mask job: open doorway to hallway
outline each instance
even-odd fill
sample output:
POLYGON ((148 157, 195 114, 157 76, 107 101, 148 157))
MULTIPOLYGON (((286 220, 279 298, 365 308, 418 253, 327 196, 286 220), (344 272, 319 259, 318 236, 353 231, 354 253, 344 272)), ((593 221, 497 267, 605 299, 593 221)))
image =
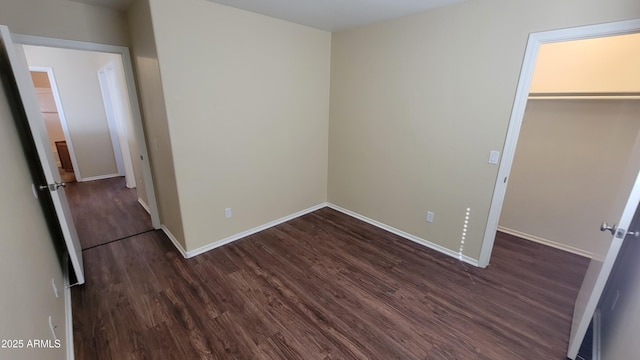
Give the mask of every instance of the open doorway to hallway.
POLYGON ((135 189, 126 188, 124 176, 85 182, 75 182, 67 185, 66 190, 68 200, 80 242, 83 251, 92 248, 153 230, 150 215, 139 203, 135 189))
POLYGON ((37 69, 33 67, 30 72, 31 76, 36 92, 41 111, 49 137, 50 143, 58 168, 62 181, 66 183, 76 182, 76 177, 74 171, 74 167, 67 141, 68 133, 63 125, 56 100, 59 95, 57 91, 57 86, 54 94, 54 87, 49 79, 50 75, 50 69, 46 68, 37 69))
POLYGON ((121 55, 101 52, 65 49, 41 46, 24 46, 25 53, 55 159, 63 182, 67 183, 66 191, 81 245, 83 250, 148 231, 153 229, 146 201, 144 180, 141 161, 138 155, 133 119, 123 72, 121 55))

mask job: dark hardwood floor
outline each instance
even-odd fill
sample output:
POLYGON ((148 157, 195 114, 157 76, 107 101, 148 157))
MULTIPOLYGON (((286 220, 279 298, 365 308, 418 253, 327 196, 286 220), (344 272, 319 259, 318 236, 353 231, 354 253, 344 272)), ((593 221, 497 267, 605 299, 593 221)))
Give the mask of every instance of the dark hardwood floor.
POLYGON ((136 189, 126 189, 124 177, 116 177, 107 179, 85 182, 74 182, 68 183, 65 189, 82 248, 86 249, 144 232, 153 229, 150 216, 143 207, 139 204, 136 189))
POLYGON ((75 351, 77 359, 482 359, 565 359, 573 303, 588 263, 587 259, 503 234, 498 235, 490 268, 475 268, 330 209, 325 208, 188 260, 182 258, 162 232, 154 231, 84 251, 87 284, 72 288, 75 351))

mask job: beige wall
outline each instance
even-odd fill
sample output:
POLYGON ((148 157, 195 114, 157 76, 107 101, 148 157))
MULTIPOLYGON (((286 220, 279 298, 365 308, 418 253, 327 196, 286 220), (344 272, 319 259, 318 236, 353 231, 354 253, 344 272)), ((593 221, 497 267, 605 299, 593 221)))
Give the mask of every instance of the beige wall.
POLYGON ((25 53, 30 66, 49 67, 53 69, 70 136, 80 173, 82 178, 113 175, 118 173, 97 73, 99 68, 96 56, 110 59, 118 57, 116 55, 64 49, 33 46, 24 46, 25 53))
POLYGON ((151 0, 151 9, 168 118, 187 250, 193 250, 276 219, 324 202, 326 198, 327 168, 327 144, 330 70, 330 33, 200 0, 173 1, 167 0, 151 0), (224 208, 233 208, 233 218, 225 219, 224 208))
POLYGON ((38 349, 0 350, 2 359, 66 359, 66 336, 63 275, 40 207, 32 192, 32 182, 8 106, 4 90, 0 86, 0 164, 2 168, 0 179, 3 185, 0 189, 0 229, 3 249, 0 253, 0 278, 3 284, 3 289, 0 294, 0 339, 23 339, 25 342, 30 339, 53 340, 48 321, 50 315, 56 328, 57 335, 61 342, 61 348, 48 350, 38 349), (60 298, 55 298, 51 283, 54 278, 60 292, 60 298))
POLYGON ((608 244, 612 234, 597 232, 599 225, 604 221, 616 221, 609 216, 621 179, 628 176, 626 168, 640 130, 640 100, 557 100, 530 100, 527 107, 510 176, 509 185, 503 206, 500 226, 537 240, 591 257, 603 257, 601 244, 608 244))
POLYGON ((640 17, 640 3, 634 0, 540 1, 476 0, 437 9, 411 16, 333 34, 331 74, 331 108, 328 201, 458 252, 466 208, 472 210, 463 254, 478 259, 498 168, 487 163, 489 150, 502 150, 528 35, 534 32, 629 19, 640 17), (427 209, 435 212, 435 221, 431 225, 424 220, 427 209))
POLYGON ((530 91, 534 93, 565 92, 573 93, 590 92, 640 92, 640 37, 640 33, 627 35, 548 44, 544 44, 540 47, 530 91))
POLYGON ((174 168, 171 139, 170 138, 159 66, 148 1, 144 0, 138 0, 133 3, 127 14, 131 32, 131 49, 133 64, 136 76, 139 100, 145 128, 147 142, 161 223, 170 231, 183 248, 186 247, 179 200, 174 168))
POLYGON ((122 13, 104 8, 66 0, 1 0, 0 5, 0 24, 8 26, 13 33, 38 36, 127 46, 129 44, 127 26, 124 15, 122 13))

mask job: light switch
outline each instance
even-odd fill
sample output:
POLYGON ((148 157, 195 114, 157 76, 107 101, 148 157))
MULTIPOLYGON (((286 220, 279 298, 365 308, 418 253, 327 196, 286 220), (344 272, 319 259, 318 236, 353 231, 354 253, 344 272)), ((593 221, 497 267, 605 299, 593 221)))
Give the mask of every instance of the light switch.
POLYGON ((489 164, 498 164, 500 156, 500 152, 498 151, 491 151, 490 153, 489 160, 489 164))

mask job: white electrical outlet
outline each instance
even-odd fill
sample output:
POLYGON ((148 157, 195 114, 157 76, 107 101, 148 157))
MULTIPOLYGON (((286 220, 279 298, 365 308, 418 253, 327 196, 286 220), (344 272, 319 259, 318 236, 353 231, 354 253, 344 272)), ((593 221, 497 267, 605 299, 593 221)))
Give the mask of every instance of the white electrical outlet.
POLYGON ((227 208, 223 211, 225 211, 225 218, 227 218, 227 219, 231 217, 232 217, 232 212, 231 208, 227 208))
POLYGON ((56 298, 60 298, 59 297, 58 289, 56 285, 55 280, 56 279, 52 278, 52 285, 54 293, 56 298))
POLYGON ((430 223, 433 223, 434 219, 434 213, 430 211, 428 211, 426 215, 426 221, 430 223))

